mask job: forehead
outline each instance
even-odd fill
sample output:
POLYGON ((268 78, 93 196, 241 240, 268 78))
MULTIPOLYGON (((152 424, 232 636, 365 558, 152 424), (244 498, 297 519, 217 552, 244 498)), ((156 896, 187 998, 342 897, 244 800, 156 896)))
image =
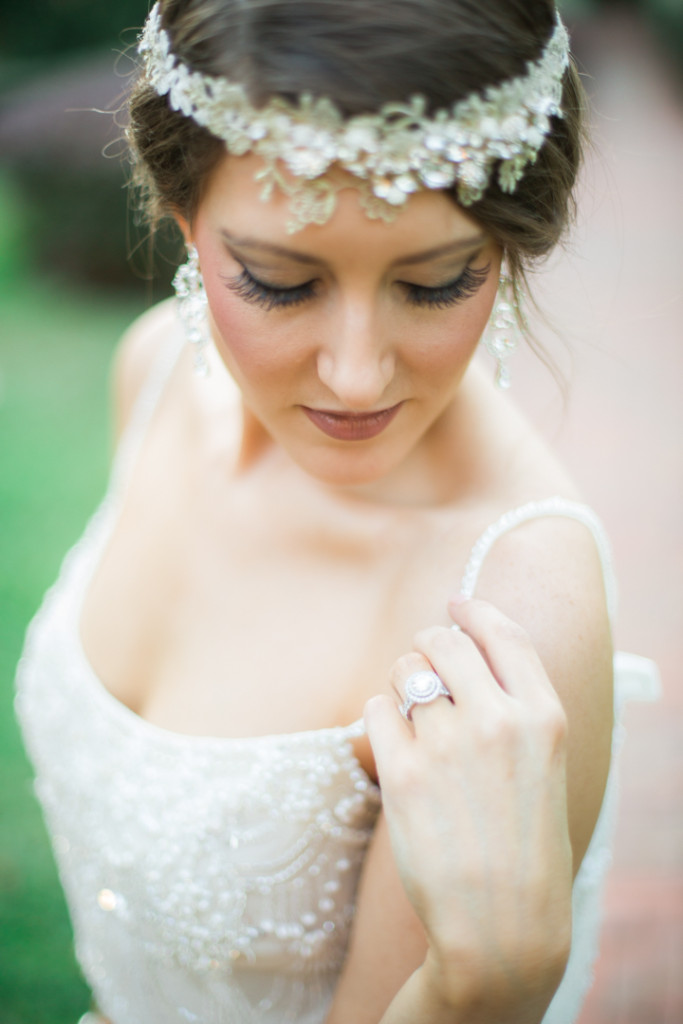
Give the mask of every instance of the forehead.
MULTIPOLYGON (((411 195, 390 223, 369 217, 361 205, 358 179, 348 172, 334 168, 330 176, 336 195, 335 210, 323 225, 310 224, 293 234, 287 228, 293 218, 292 198, 277 185, 267 200, 262 197, 263 183, 256 178, 265 165, 256 153, 242 156, 225 155, 209 178, 195 220, 199 230, 224 230, 233 235, 256 237, 272 244, 319 254, 326 259, 349 248, 394 259, 403 254, 479 238, 487 232, 444 191, 426 190, 411 195)), ((301 184, 281 167, 285 186, 301 184)))

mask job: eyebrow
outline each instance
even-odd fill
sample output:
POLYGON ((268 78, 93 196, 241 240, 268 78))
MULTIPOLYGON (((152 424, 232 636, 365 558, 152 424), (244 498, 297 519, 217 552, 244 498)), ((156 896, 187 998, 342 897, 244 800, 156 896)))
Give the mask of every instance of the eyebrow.
MULTIPOLYGON (((265 242, 252 238, 235 236, 223 228, 220 233, 226 242, 239 248, 251 249, 264 253, 287 258, 306 265, 321 265, 327 267, 326 261, 318 257, 303 253, 275 244, 265 242)), ((431 261, 441 256, 452 255, 475 248, 485 242, 487 237, 483 234, 451 242, 420 252, 401 257, 391 263, 392 267, 408 264, 412 265, 431 261)))

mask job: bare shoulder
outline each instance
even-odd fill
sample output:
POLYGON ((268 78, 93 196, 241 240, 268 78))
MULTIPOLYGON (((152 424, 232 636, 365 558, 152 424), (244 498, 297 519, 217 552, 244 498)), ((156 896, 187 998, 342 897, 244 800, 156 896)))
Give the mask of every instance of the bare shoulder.
POLYGON ((610 633, 603 567, 595 535, 585 523, 567 516, 549 515, 531 519, 516 526, 494 543, 483 565, 476 595, 493 602, 506 614, 520 622, 532 635, 540 650, 547 648, 551 653, 558 642, 568 641, 582 647, 592 638, 595 643, 609 642, 610 633))
POLYGON ((587 522, 562 513, 562 509, 542 509, 543 502, 555 495, 580 507, 581 497, 565 468, 539 434, 514 406, 501 402, 489 384, 478 383, 478 414, 493 426, 495 440, 488 490, 479 510, 479 523, 490 524, 507 511, 541 499, 531 518, 515 525, 496 540, 484 561, 476 595, 491 601, 530 632, 541 653, 546 647, 550 655, 559 643, 576 643, 593 638, 599 645, 610 637, 602 566, 596 537, 587 522), (561 514, 544 515, 545 511, 561 514))
POLYGON ((568 785, 571 834, 577 868, 585 852, 600 808, 609 766, 612 730, 612 642, 601 559, 594 535, 584 523, 568 518, 554 516, 530 520, 505 534, 494 544, 482 569, 477 595, 491 602, 528 633, 561 700, 569 722, 569 767, 568 785))
POLYGON ((179 330, 174 310, 174 299, 167 299, 155 305, 136 319, 122 337, 115 352, 112 370, 112 390, 116 437, 119 438, 129 419, 138 394, 160 352, 173 338, 179 330))

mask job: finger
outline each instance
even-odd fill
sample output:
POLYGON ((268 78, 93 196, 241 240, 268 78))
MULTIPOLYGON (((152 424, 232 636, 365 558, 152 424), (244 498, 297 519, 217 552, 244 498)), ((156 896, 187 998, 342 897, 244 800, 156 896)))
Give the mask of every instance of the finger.
POLYGON ((366 730, 373 752, 380 781, 389 770, 392 764, 397 764, 406 754, 414 740, 414 735, 409 725, 402 716, 395 701, 387 695, 381 694, 370 698, 364 709, 364 719, 366 730))
POLYGON ((547 692, 555 692, 529 636, 524 629, 488 602, 476 599, 462 600, 457 598, 449 602, 449 611, 455 622, 479 647, 486 659, 494 676, 507 693, 518 698, 538 694, 539 688, 547 692))
POLYGON ((405 700, 405 681, 415 672, 432 670, 431 664, 423 654, 417 651, 412 651, 399 658, 395 663, 392 669, 390 677, 390 684, 396 695, 400 705, 405 700))
POLYGON ((414 639, 415 648, 427 658, 450 692, 455 703, 462 708, 479 704, 483 701, 501 697, 501 688, 476 644, 465 632, 458 632, 442 627, 434 627, 420 631, 414 639))
POLYGON ((399 700, 399 709, 403 716, 403 708, 407 706, 407 714, 410 721, 415 725, 416 715, 421 721, 440 705, 439 697, 445 697, 448 704, 452 705, 451 695, 429 661, 420 653, 414 651, 402 657, 396 664, 392 673, 392 685, 399 700), (430 688, 438 690, 434 693, 429 693, 430 688), (415 699, 416 693, 424 699, 415 699), (437 691, 444 688, 447 693, 437 691), (407 692, 410 685, 413 692, 407 692))

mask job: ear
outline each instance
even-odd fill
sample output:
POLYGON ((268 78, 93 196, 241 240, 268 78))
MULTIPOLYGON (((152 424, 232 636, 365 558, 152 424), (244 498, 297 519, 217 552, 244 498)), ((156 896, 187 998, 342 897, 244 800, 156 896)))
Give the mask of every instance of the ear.
POLYGON ((193 243, 192 229, 190 223, 185 216, 184 216, 178 211, 174 211, 173 216, 185 240, 185 244, 189 246, 193 243))

